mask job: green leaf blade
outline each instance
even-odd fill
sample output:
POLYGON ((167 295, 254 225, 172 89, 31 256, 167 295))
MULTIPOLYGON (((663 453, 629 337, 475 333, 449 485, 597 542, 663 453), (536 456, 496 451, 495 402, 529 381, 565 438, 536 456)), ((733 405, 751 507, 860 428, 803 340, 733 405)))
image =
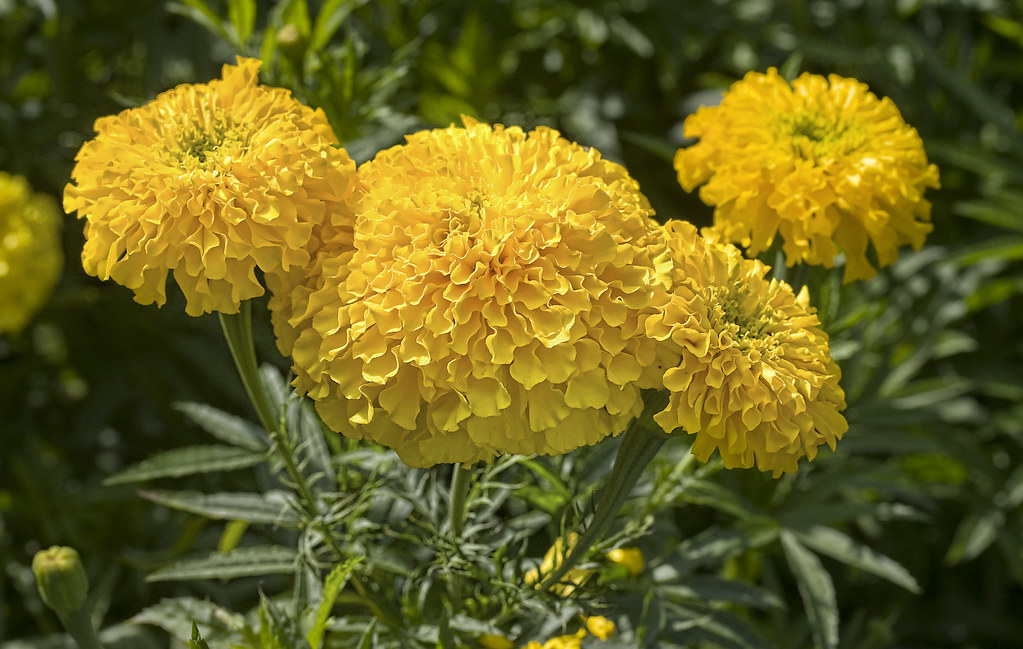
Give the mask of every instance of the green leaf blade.
POLYGON ((179 477, 196 474, 235 470, 253 466, 264 460, 264 453, 222 445, 205 445, 171 450, 158 454, 107 478, 103 484, 107 486, 147 481, 158 478, 179 477))

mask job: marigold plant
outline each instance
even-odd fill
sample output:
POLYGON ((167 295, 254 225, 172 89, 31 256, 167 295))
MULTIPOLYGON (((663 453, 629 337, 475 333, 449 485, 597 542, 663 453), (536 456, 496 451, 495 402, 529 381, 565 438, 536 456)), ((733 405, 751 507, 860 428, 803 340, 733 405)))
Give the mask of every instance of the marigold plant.
POLYGON ((46 195, 33 194, 25 178, 0 172, 0 334, 16 334, 24 328, 49 297, 59 278, 64 263, 60 242, 61 215, 53 199, 46 195))
POLYGON ((329 427, 355 438, 367 437, 392 448, 411 466, 487 460, 501 453, 560 454, 619 433, 642 409, 640 390, 660 383, 658 345, 642 335, 638 312, 649 304, 658 278, 657 263, 668 263, 658 225, 650 218, 651 208, 624 168, 544 127, 530 132, 466 120, 466 125, 415 133, 405 143, 382 152, 357 171, 365 190, 350 246, 342 233, 336 241, 328 240, 299 301, 290 300, 286 326, 278 326, 282 351, 294 357, 297 387, 315 400, 320 414, 329 427))
POLYGON ((919 250, 930 229, 930 204, 924 197, 925 189, 939 187, 937 167, 928 163, 921 139, 888 98, 878 99, 863 83, 831 74, 828 78, 805 73, 789 85, 772 67, 766 74, 751 72, 726 92, 719 106, 703 107, 685 120, 684 134, 700 141, 677 152, 675 162, 679 182, 688 192, 704 182, 699 194, 703 202, 715 207, 713 231, 724 240, 742 244, 752 256, 768 248, 779 234, 788 265, 800 262, 831 267, 838 252, 845 253, 845 281, 870 278, 877 272, 867 255, 871 245, 879 267, 889 265, 897 258, 899 248, 908 244, 919 250))
POLYGON ((222 78, 206 84, 183 84, 141 107, 96 120, 96 137, 82 146, 64 196, 64 209, 86 220, 82 260, 85 271, 102 279, 111 279, 133 290, 137 302, 164 304, 167 273, 172 273, 186 300, 186 310, 191 316, 213 311, 236 314, 242 301, 264 293, 255 272, 257 268, 269 276, 308 266, 322 223, 352 221, 345 203, 352 190, 355 167, 344 150, 334 147, 338 142, 323 112, 301 105, 288 90, 257 85, 258 60, 238 57, 237 65, 224 65, 222 78))
POLYGON ((819 444, 828 444, 832 449, 849 426, 841 413, 845 406, 839 368, 830 355, 827 335, 821 330, 805 286, 797 296, 787 283, 765 278, 769 268, 757 260, 745 259, 733 245, 713 243, 701 237, 691 224, 673 220, 665 227, 674 264, 672 289, 656 295, 653 314, 645 321, 647 334, 673 348, 679 362, 664 373, 664 386, 670 393, 668 406, 653 418, 667 433, 680 429, 696 436, 691 452, 706 463, 716 448, 726 468, 755 466, 778 475, 795 471, 800 457, 815 458, 819 444))

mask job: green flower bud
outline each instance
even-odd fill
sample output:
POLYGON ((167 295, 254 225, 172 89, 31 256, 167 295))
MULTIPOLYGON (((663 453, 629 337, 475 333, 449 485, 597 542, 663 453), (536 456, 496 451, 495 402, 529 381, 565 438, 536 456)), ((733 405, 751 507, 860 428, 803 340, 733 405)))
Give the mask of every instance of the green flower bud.
POLYGON ((72 548, 68 547, 55 546, 36 553, 33 559, 32 568, 41 597, 47 605, 63 617, 80 610, 86 601, 88 589, 88 581, 78 553, 72 548))

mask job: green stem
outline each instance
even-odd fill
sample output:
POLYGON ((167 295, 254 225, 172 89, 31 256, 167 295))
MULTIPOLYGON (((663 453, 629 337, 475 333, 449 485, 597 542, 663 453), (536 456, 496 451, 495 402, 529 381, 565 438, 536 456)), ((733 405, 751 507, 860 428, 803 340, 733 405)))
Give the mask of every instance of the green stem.
POLYGON ((238 314, 219 314, 225 337, 246 391, 261 423, 270 436, 278 455, 284 463, 285 470, 297 489, 310 514, 315 514, 316 500, 295 459, 292 447, 284 429, 283 417, 279 415, 269 399, 259 374, 252 333, 250 302, 244 301, 238 314))
POLYGON ((466 512, 465 507, 470 485, 470 471, 460 464, 454 464, 450 490, 449 508, 451 532, 456 539, 460 537, 463 531, 466 512))
POLYGON ((59 615, 64 627, 80 649, 104 649, 96 634, 87 609, 84 605, 76 610, 65 615, 59 615))
POLYGON ((649 416, 664 406, 660 399, 656 398, 648 402, 643 414, 631 423, 625 434, 607 483, 602 493, 594 515, 588 527, 580 534, 576 543, 561 563, 538 584, 539 589, 549 589, 582 560, 593 545, 600 540, 613 523, 617 514, 645 469, 667 439, 666 435, 656 429, 649 416))
POLYGON ((222 327, 233 359, 238 370, 248 396, 254 407, 261 424, 271 434, 281 428, 281 422, 269 400, 259 375, 253 340, 251 321, 251 307, 249 301, 243 301, 238 314, 219 314, 222 327))

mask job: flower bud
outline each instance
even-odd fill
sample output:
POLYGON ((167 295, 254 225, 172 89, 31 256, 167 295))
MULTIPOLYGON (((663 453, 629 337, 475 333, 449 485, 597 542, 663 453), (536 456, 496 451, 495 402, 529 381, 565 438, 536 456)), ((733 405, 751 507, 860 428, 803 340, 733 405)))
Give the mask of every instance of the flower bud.
POLYGON ((36 553, 33 559, 32 568, 41 597, 47 605, 63 617, 81 609, 87 599, 88 581, 78 553, 71 547, 54 546, 48 549, 36 553))

